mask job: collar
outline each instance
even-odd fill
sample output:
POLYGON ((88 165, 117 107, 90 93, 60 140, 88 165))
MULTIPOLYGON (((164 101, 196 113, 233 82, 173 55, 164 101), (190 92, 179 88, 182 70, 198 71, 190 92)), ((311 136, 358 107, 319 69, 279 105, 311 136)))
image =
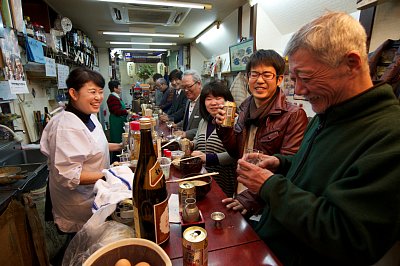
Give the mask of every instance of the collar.
POLYGON ((90 119, 91 115, 90 113, 89 115, 82 112, 77 109, 70 103, 69 103, 65 109, 65 110, 74 114, 85 124, 88 129, 89 129, 92 133, 95 128, 96 127, 92 120, 90 119))
POLYGON ((118 95, 116 92, 112 92, 111 94, 113 95, 119 99, 120 99, 119 93, 118 95))
POLYGON ((191 101, 189 100, 191 104, 195 104, 199 98, 200 96, 199 94, 196 99, 193 101, 191 101))

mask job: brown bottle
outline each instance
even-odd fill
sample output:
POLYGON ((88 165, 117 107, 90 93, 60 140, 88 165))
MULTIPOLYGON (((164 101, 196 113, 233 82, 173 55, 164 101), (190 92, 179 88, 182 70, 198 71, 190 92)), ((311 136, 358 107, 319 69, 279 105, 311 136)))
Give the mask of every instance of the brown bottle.
POLYGON ((148 239, 158 244, 162 244, 169 239, 170 230, 169 226, 168 205, 168 195, 164 176, 154 150, 151 131, 151 123, 149 118, 142 118, 140 121, 141 138, 140 143, 140 153, 133 183, 133 198, 134 221, 135 227, 136 237, 148 239))

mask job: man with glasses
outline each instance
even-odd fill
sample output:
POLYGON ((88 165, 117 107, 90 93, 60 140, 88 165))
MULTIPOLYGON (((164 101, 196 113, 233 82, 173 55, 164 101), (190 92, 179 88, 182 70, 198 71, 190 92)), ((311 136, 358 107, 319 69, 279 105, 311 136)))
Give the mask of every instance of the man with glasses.
POLYGON ((176 69, 172 71, 169 73, 170 87, 174 89, 174 93, 173 102, 171 107, 166 114, 160 116, 160 120, 164 122, 169 121, 169 120, 174 122, 175 123, 182 121, 184 115, 187 99, 185 94, 181 88, 182 75, 182 71, 178 70, 180 69, 176 69))
POLYGON ((202 88, 201 77, 197 71, 193 70, 186 70, 183 75, 181 86, 185 93, 188 100, 186 105, 185 112, 183 120, 176 125, 178 127, 182 127, 183 131, 179 134, 183 137, 192 140, 196 134, 197 129, 199 123, 201 119, 199 105, 199 98, 202 88))
MULTIPOLYGON (((241 158, 245 150, 251 149, 255 149, 265 154, 271 155, 277 153, 286 155, 290 155, 297 152, 301 143, 308 121, 306 114, 302 109, 287 101, 286 97, 279 87, 282 81, 285 68, 285 63, 282 57, 276 52, 272 50, 258 50, 252 54, 246 67, 249 88, 251 95, 240 105, 238 118, 234 128, 230 128, 217 126, 217 132, 225 147, 229 154, 234 158, 241 158)), ((230 198, 224 199, 224 203, 230 208, 239 211, 244 215, 250 216, 259 212, 262 208, 264 204, 259 199, 257 195, 249 191, 240 183, 238 183, 236 198, 230 198)), ((217 125, 221 124, 224 118, 225 112, 221 109, 216 118, 217 125)))

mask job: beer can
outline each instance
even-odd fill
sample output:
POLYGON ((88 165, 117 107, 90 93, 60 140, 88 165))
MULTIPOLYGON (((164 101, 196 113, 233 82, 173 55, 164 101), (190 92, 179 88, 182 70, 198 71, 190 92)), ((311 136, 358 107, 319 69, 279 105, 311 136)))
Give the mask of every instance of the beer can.
POLYGON ((196 195, 195 186, 192 182, 188 181, 184 181, 179 183, 178 193, 179 201, 179 210, 181 213, 183 209, 185 204, 185 200, 188 198, 196 198, 196 195))
POLYGON ((224 104, 225 118, 222 123, 221 126, 224 127, 233 127, 235 122, 236 103, 234 102, 226 101, 224 104))
POLYGON ((203 228, 197 226, 193 226, 186 229, 183 233, 182 245, 183 251, 183 266, 203 266, 208 265, 208 246, 207 231, 203 228))
POLYGON ((190 140, 186 138, 184 138, 180 140, 180 142, 181 150, 185 152, 185 156, 190 156, 191 153, 190 148, 190 140))

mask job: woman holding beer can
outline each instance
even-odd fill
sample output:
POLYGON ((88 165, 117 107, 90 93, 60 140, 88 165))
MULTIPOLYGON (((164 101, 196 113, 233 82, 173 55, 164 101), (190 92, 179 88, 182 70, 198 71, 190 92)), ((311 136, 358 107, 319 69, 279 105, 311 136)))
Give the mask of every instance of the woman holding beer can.
POLYGON ((213 121, 221 105, 228 101, 232 103, 234 101, 231 93, 223 83, 219 81, 215 81, 205 84, 200 95, 200 114, 202 118, 199 124, 197 133, 193 140, 194 150, 191 156, 199 156, 205 164, 206 170, 210 172, 217 172, 220 174, 214 177, 215 180, 227 196, 231 197, 233 194, 236 186, 235 184, 236 160, 231 157, 226 151, 216 132, 216 126, 213 121))

